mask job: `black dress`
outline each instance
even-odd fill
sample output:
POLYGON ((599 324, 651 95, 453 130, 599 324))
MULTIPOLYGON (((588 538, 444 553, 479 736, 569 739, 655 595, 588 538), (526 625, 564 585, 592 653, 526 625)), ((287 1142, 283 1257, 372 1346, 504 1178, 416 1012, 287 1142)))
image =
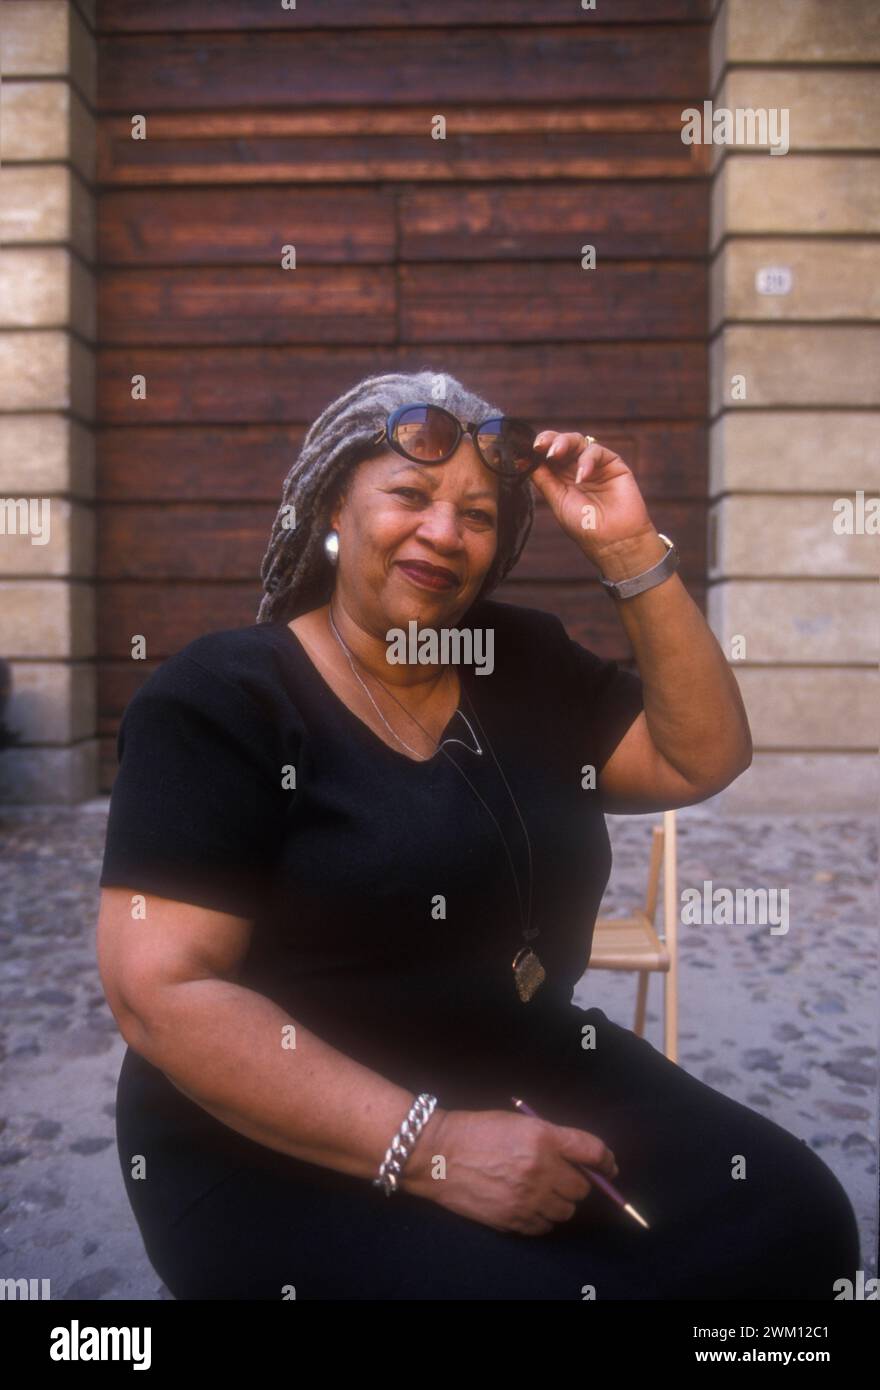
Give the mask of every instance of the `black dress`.
POLYGON ((280 1154, 233 1131, 195 1104, 129 1047, 117 1086, 117 1138, 126 1189, 152 1263, 176 1298, 275 1299, 292 1286, 300 1299, 833 1298, 833 1280, 854 1275, 859 1253, 854 1214, 839 1181, 806 1144, 761 1115, 713 1091, 595 1008, 583 1010, 569 1001, 588 963, 594 919, 610 873, 610 848, 599 793, 591 783, 642 708, 641 680, 571 640, 555 615, 482 599, 458 623, 494 636, 486 667, 460 665, 462 701, 443 733, 443 751, 421 763, 390 747, 340 700, 283 621, 207 634, 166 660, 131 699, 121 725, 101 882, 253 918, 253 940, 240 978, 332 1045, 409 1091, 435 1093, 444 1109, 511 1109, 510 1096, 519 1093, 545 1118, 595 1132, 615 1151, 619 1186, 651 1223, 649 1232, 635 1225, 594 1188, 572 1219, 542 1238, 503 1234, 403 1191, 389 1199, 370 1182, 280 1154), (501 765, 532 841, 531 942, 548 977, 529 1003, 518 998, 511 964, 529 919, 528 845, 497 765, 501 765), (747 1179, 732 1177, 735 1155, 746 1157, 747 1179))

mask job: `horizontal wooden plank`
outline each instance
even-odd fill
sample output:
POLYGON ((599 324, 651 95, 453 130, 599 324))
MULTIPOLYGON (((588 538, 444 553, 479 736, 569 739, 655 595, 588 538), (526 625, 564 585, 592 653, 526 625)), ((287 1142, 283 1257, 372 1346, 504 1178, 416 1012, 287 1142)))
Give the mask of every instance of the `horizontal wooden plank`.
POLYGON ((695 99, 708 89, 706 28, 701 24, 596 26, 579 19, 577 23, 524 28, 514 26, 460 28, 450 24, 444 10, 443 25, 418 30, 405 25, 374 30, 349 26, 341 31, 299 30, 294 23, 271 32, 253 30, 244 41, 240 32, 180 33, 171 45, 164 33, 98 37, 97 50, 100 73, 98 109, 102 112, 144 113, 220 106, 242 108, 430 104, 434 111, 448 112, 450 104, 613 101, 695 99))
POLYGON ((307 425, 234 425, 197 427, 180 422, 165 426, 97 429, 96 436, 97 495, 99 499, 134 500, 215 500, 280 501, 282 483, 300 449, 307 425))
MULTIPOLYGON (((298 262, 388 263, 395 259, 395 194, 371 188, 170 188, 105 190, 98 201, 98 260, 102 268, 131 265, 236 265, 260 263, 279 264, 282 245, 295 245, 298 262)), ((705 195, 694 184, 694 211, 705 203, 705 195)), ((687 214, 681 209, 682 231, 687 214)))
MULTIPOLYGON (((200 504, 103 504, 99 512, 101 539, 98 574, 100 579, 162 581, 177 578, 190 582, 217 580, 232 582, 257 580, 277 508, 254 504, 219 505, 206 501, 200 504)), ((538 497, 531 534, 514 572, 516 580, 590 580, 594 569, 559 526, 548 505, 538 497)), ((683 574, 702 575, 705 568, 706 501, 659 501, 651 509, 657 529, 673 534, 681 554, 683 574)))
MULTIPOLYGON (((437 27, 439 10, 433 0, 359 0, 354 13, 351 0, 300 0, 296 10, 283 10, 280 5, 255 5, 253 0, 150 0, 149 5, 133 5, 130 0, 97 0, 97 33, 233 31, 241 35, 262 30, 294 29, 352 29, 354 19, 358 28, 437 27)), ((442 10, 443 24, 460 29, 475 26, 482 28, 574 23, 597 25, 709 22, 713 0, 617 0, 600 4, 592 11, 577 12, 570 0, 543 0, 539 6, 532 0, 504 0, 503 4, 474 6, 473 0, 445 0, 442 10)))
POLYGON ((213 423, 279 424, 313 419, 327 404, 362 379, 380 371, 447 370, 489 402, 525 418, 570 413, 575 400, 592 423, 621 418, 651 420, 705 420, 707 405, 706 344, 700 342, 570 344, 484 344, 477 346, 387 346, 381 353, 355 348, 289 347, 202 348, 198 352, 169 348, 104 348, 97 353, 97 416, 106 424, 213 423), (135 373, 147 376, 147 398, 133 401, 130 383, 135 373))
MULTIPOLYGON (((140 146, 163 141, 178 143, 185 139, 236 140, 248 154, 248 140, 283 138, 306 140, 364 135, 392 140, 413 136, 442 146, 446 141, 434 137, 436 102, 396 106, 383 104, 272 108, 264 110, 222 105, 183 111, 157 109, 148 115, 147 139, 132 141, 131 115, 106 113, 98 118, 97 130, 140 146)), ((681 99, 644 101, 631 98, 626 103, 597 101, 574 105, 540 102, 527 105, 495 104, 446 103, 443 112, 447 125, 446 138, 456 136, 577 136, 582 139, 607 134, 680 133, 682 128, 681 99)))
POLYGON ((98 706, 106 714, 120 714, 122 708, 100 680, 102 665, 108 661, 132 672, 133 688, 144 678, 146 671, 203 633, 248 625, 255 622, 262 594, 262 587, 258 575, 248 583, 183 583, 179 581, 146 583, 119 580, 98 584, 96 592, 96 652, 99 675, 98 706), (134 635, 142 635, 146 640, 146 661, 136 661, 131 659, 131 643, 134 635))
POLYGON ((403 266, 397 274, 392 267, 298 266, 295 270, 277 267, 197 268, 106 271, 100 276, 98 299, 101 344, 163 345, 338 343, 390 344, 400 336, 409 342, 577 341, 700 337, 707 319, 706 266, 687 262, 631 262, 600 264, 592 272, 582 269, 575 249, 568 265, 540 262, 403 266))
POLYGON ((219 268, 163 268, 105 271, 99 278, 98 309, 101 344, 177 344, 362 343, 389 344, 398 337, 397 280, 393 266, 315 266, 297 263, 297 268, 237 266, 233 272, 219 268))
POLYGON ((101 539, 98 577, 115 580, 143 579, 153 581, 179 578, 186 581, 223 580, 259 581, 260 562, 268 544, 276 508, 242 503, 222 506, 209 502, 198 504, 104 504, 99 511, 101 539))
POLYGON ((195 187, 105 190, 98 203, 98 256, 100 267, 279 264, 281 245, 294 244, 299 264, 458 260, 568 259, 585 244, 595 245, 600 260, 704 257, 708 228, 706 187, 700 180, 686 179, 657 181, 628 180, 546 184, 537 199, 530 185, 403 187, 397 192, 364 188, 195 187), (395 206, 399 216, 399 235, 395 227, 395 206))
POLYGON ((402 266, 399 271, 400 333, 408 342, 541 341, 593 341, 617 339, 696 338, 704 334, 708 308, 705 266, 687 262, 648 262, 598 263, 595 270, 583 270, 575 247, 569 264, 539 262, 402 266))
MULTIPOLYGON (((437 104, 424 102, 402 106, 384 104, 299 107, 285 106, 263 110, 221 105, 184 111, 158 109, 150 113, 146 139, 132 141, 131 115, 106 113, 98 118, 97 129, 143 147, 153 140, 179 143, 183 139, 232 140, 242 142, 265 138, 295 138, 299 140, 362 135, 381 136, 388 140, 414 136, 442 146, 443 140, 433 138, 437 104)), ((681 100, 638 101, 631 95, 626 103, 597 101, 572 105, 542 102, 525 105, 503 103, 447 103, 443 112, 447 125, 446 136, 512 135, 577 136, 583 138, 611 133, 680 133, 682 128, 681 100)))
POLYGON ((705 183, 691 179, 655 181, 629 180, 548 184, 542 187, 538 198, 531 186, 488 185, 484 188, 414 187, 401 189, 399 200, 400 235, 399 260, 480 260, 568 258, 584 244, 595 245, 600 260, 705 256, 708 231, 708 199, 705 183))
MULTIPOLYGON (((431 112, 426 108, 420 127, 404 134, 365 133, 264 135, 157 133, 158 120, 150 121, 150 139, 133 141, 127 125, 99 123, 97 139, 97 179, 104 185, 292 184, 359 183, 412 180, 445 181, 525 180, 531 188, 536 181, 559 179, 679 178, 708 176, 710 147, 681 142, 680 102, 673 121, 664 122, 663 128, 577 131, 465 132, 457 127, 450 111, 450 129, 444 141, 430 139, 431 112)), ((165 125, 183 125, 166 117, 165 125)))
MULTIPOLYGON (((278 507, 283 481, 297 456, 308 424, 278 426, 249 424, 199 427, 186 424, 99 428, 96 436, 98 495, 100 500, 135 501, 219 501, 266 502, 278 507)), ((648 422, 607 420, 597 436, 604 445, 618 453, 632 469, 646 498, 705 498, 707 491, 707 432, 701 422, 658 424, 648 422)), ((535 421, 540 427, 562 431, 590 432, 590 418, 570 415, 549 415, 542 410, 535 421)))

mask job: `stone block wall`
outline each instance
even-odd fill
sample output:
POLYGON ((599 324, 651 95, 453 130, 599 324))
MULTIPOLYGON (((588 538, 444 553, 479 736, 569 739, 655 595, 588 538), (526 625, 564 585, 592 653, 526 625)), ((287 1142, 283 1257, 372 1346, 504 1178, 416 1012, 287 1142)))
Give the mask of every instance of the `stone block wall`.
POLYGON ((880 617, 877 586, 880 536, 857 524, 859 507, 880 492, 880 243, 880 182, 876 157, 880 139, 880 10, 873 0, 842 0, 831 7, 820 0, 722 0, 715 12, 712 42, 712 108, 788 111, 788 153, 771 154, 772 125, 765 145, 712 144, 709 619, 738 677, 750 718, 756 752, 751 769, 719 798, 729 808, 746 810, 877 810, 880 617), (852 503, 853 533, 840 531, 844 497, 852 503))
POLYGON ((0 653, 11 669, 12 696, 5 720, 20 742, 0 755, 0 802, 76 802, 95 794, 97 761, 94 666, 94 461, 96 297, 95 288, 95 130, 96 66, 94 4, 49 0, 6 1, 0 8, 0 414, 0 653))

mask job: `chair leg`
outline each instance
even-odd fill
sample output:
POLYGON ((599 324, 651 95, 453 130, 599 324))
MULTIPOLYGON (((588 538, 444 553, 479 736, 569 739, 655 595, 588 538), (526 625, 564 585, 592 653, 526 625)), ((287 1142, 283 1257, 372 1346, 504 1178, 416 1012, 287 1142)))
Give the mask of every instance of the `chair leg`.
POLYGON ((664 975, 664 1051, 668 1060, 678 1063, 678 1006, 677 991, 671 972, 664 975))
POLYGON ((664 977, 664 1049, 667 1059, 673 1062, 678 1061, 678 924, 680 920, 681 906, 678 897, 677 845, 677 823, 675 810, 664 812, 664 941, 670 957, 670 968, 664 977))
POLYGON ((644 1037, 646 1014, 646 1007, 649 972, 640 970, 638 981, 634 1031, 638 1037, 644 1037))

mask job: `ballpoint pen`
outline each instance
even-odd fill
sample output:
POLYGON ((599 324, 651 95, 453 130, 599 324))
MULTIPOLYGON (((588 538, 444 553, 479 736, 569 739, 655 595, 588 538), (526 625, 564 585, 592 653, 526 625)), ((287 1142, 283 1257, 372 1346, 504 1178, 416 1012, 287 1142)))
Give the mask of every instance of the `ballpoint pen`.
MULTIPOLYGON (((645 1229, 650 1229, 648 1224, 640 1214, 622 1195, 610 1181, 597 1171, 586 1165, 568 1160, 593 1182, 612 1200, 645 1229)), ((512 1103, 520 1112, 534 1118, 542 1118, 523 1100, 512 1097, 512 1103)))

